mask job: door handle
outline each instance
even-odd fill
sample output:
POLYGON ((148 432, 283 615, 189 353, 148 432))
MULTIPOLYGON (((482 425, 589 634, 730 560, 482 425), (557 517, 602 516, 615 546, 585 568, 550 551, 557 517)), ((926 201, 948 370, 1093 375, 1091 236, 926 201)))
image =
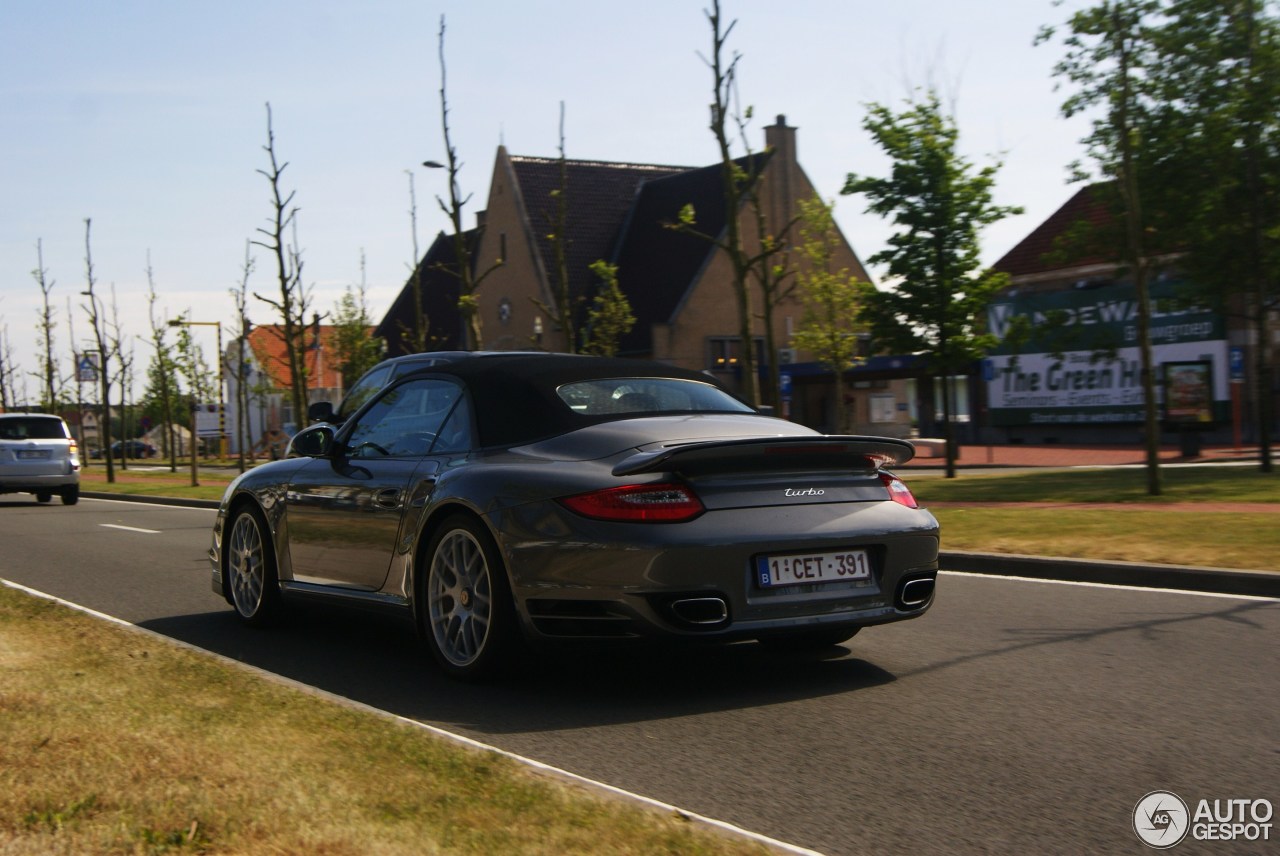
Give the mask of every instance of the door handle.
POLYGON ((400 493, 399 489, 391 488, 378 491, 375 495, 374 501, 377 505, 384 508, 393 509, 398 508, 400 503, 400 493))

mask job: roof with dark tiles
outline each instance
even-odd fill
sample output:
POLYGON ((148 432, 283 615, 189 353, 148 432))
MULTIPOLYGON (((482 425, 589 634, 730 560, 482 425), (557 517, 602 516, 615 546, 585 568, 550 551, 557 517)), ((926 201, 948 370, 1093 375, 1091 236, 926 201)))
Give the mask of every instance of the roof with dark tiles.
POLYGON ((1075 224, 1083 223, 1100 231, 1115 223, 1107 195, 1107 186, 1094 184, 1081 188, 1054 213, 996 262, 993 268, 1014 278, 1049 273, 1067 268, 1115 263, 1114 255, 1092 250, 1078 251, 1069 255, 1058 250, 1058 241, 1066 236, 1075 224))
MULTIPOLYGON (((718 238, 726 223, 720 164, 700 168, 604 161, 566 160, 562 179, 560 159, 512 155, 508 157, 531 233, 549 282, 554 282, 554 251, 548 235, 555 229, 558 190, 566 188, 566 259, 572 295, 586 298, 594 293, 596 283, 588 265, 602 258, 619 266, 619 285, 630 301, 637 322, 621 344, 622 354, 651 353, 652 323, 669 321, 716 249, 709 240, 672 229, 685 205, 693 205, 698 231, 718 238)), ((435 301, 424 308, 430 318, 432 335, 437 334, 437 319, 449 325, 440 331, 439 348, 457 347, 456 279, 439 271, 439 265, 453 263, 452 247, 438 238, 423 261, 423 291, 435 301)), ((388 339, 388 354, 405 353, 397 331, 400 320, 412 317, 412 293, 407 283, 376 332, 388 339)), ((759 174, 770 156, 764 153, 737 160, 738 165, 759 174)), ((586 313, 585 299, 578 310, 586 313)))

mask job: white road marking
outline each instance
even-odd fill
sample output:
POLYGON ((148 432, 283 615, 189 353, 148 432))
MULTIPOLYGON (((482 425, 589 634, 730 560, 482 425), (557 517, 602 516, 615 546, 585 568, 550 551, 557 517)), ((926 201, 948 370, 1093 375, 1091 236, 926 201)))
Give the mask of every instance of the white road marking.
POLYGON ((161 530, 157 530, 114 524, 98 524, 102 527, 147 534, 160 534, 161 530))

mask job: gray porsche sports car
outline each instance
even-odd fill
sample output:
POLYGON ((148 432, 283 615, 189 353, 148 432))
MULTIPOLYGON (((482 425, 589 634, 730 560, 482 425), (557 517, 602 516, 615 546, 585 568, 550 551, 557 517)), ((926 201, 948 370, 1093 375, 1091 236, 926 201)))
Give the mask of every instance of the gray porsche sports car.
POLYGON ((913 456, 909 442, 887 438, 823 435, 788 421, 758 414, 704 375, 652 362, 580 356, 490 353, 466 356, 406 374, 381 390, 340 426, 317 424, 294 436, 287 459, 252 468, 228 486, 217 516, 210 553, 213 587, 247 624, 267 624, 289 598, 307 597, 396 610, 412 618, 443 670, 459 678, 489 675, 529 639, 657 637, 728 641, 747 639, 797 648, 843 643, 863 626, 917 617, 932 604, 939 546, 937 522, 888 468, 913 456))

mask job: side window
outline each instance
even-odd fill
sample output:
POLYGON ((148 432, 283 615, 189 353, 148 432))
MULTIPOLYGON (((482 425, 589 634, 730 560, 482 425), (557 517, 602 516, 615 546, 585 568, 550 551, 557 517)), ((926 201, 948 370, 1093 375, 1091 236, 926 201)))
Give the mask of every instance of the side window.
POLYGON ((347 420, 389 380, 391 370, 389 366, 365 376, 354 385, 347 393, 342 403, 338 416, 339 423, 347 420))
POLYGON ((431 451, 434 454, 467 451, 475 447, 472 418, 468 403, 464 397, 459 400, 446 420, 431 451))
MULTIPOLYGON (((410 381, 390 388, 349 428, 345 443, 352 457, 418 457, 428 454, 436 444, 447 419, 463 397, 461 387, 449 380, 423 378, 410 381)), ((458 410, 467 410, 463 405, 458 410)))

